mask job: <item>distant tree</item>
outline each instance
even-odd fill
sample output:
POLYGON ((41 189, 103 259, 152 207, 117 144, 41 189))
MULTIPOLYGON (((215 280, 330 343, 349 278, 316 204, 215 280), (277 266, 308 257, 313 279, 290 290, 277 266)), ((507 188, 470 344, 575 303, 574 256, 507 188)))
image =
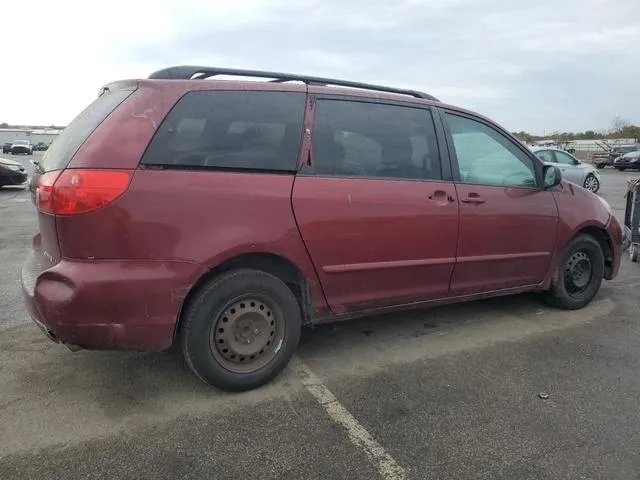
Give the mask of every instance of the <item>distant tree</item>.
POLYGON ((615 116, 612 122, 612 127, 609 133, 612 135, 612 138, 624 138, 623 132, 626 128, 631 126, 630 122, 618 116, 615 116))
POLYGON ((1 123, 0 124, 0 128, 9 128, 9 124, 5 122, 1 123))
POLYGON ((618 132, 619 134, 619 138, 633 138, 637 140, 640 139, 640 127, 632 125, 628 125, 624 127, 618 132))

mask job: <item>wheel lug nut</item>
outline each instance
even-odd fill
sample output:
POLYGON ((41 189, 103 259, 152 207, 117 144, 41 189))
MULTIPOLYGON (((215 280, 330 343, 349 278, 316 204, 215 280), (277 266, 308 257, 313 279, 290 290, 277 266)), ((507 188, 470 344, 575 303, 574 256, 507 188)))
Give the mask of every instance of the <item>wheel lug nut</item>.
POLYGON ((257 329, 255 329, 254 332, 256 335, 260 334, 260 331, 257 329))

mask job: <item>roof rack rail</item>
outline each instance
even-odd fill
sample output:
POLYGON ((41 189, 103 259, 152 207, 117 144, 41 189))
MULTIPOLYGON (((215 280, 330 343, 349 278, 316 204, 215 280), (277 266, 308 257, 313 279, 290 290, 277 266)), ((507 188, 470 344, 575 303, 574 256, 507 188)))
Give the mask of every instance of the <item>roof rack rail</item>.
POLYGON ((204 79, 220 75, 225 75, 264 78, 270 78, 272 82, 278 83, 292 81, 299 81, 309 85, 324 86, 331 85, 407 95, 417 98, 435 101, 440 101, 438 99, 426 93, 418 91, 406 89, 401 89, 384 86, 327 78, 274 72, 265 71, 210 67, 194 66, 175 66, 159 70, 150 75, 148 79, 180 79, 184 80, 197 79, 204 79))

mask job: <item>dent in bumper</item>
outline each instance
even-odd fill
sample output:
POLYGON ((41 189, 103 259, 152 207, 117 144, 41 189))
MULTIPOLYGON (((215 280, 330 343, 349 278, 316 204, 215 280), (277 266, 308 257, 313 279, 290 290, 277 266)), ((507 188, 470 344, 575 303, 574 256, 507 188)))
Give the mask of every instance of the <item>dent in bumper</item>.
POLYGON ((201 268, 197 265, 181 262, 127 261, 86 261, 65 259, 53 267, 40 272, 34 271, 38 262, 28 258, 23 269, 22 286, 26 306, 30 315, 52 340, 85 348, 104 349, 162 350, 172 344, 175 326, 182 303, 192 284, 201 275, 201 268))

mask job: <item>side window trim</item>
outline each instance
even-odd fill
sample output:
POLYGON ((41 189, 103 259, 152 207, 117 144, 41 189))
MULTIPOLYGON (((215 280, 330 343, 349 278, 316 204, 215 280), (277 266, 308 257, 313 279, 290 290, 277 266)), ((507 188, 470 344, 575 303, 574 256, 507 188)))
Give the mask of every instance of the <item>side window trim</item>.
POLYGON ((430 113, 434 128, 442 179, 419 179, 387 177, 350 176, 331 175, 332 178, 344 178, 370 180, 395 181, 434 182, 453 182, 453 177, 448 155, 444 153, 447 146, 447 138, 440 117, 440 113, 435 106, 418 104, 414 103, 368 97, 322 93, 323 94, 308 94, 304 120, 304 126, 302 146, 300 150, 299 168, 297 174, 301 176, 319 176, 308 170, 313 160, 312 136, 316 125, 316 111, 318 102, 322 100, 343 101, 406 107, 424 110, 430 113))
POLYGON ((317 97, 307 92, 305 103, 305 109, 303 119, 303 125, 302 134, 299 146, 299 154, 296 175, 301 175, 306 167, 311 165, 312 159, 312 148, 311 141, 315 118, 315 109, 317 102, 317 97))
MULTIPOLYGON (((500 134, 514 145, 526 156, 531 159, 535 174, 536 184, 533 188, 540 189, 543 184, 542 168, 543 164, 541 160, 537 158, 533 152, 528 151, 523 145, 513 139, 510 134, 500 127, 487 121, 484 119, 470 114, 448 109, 440 108, 440 116, 446 133, 447 145, 450 157, 453 181, 458 183, 462 183, 460 176, 458 162, 451 131, 445 117, 446 114, 462 117, 482 124, 500 134)), ((522 187, 525 188, 530 188, 532 187, 522 187)))
POLYGON ((440 155, 443 172, 447 170, 449 181, 454 182, 459 181, 459 174, 457 166, 457 160, 455 157, 455 150, 453 147, 453 140, 444 116, 444 112, 441 108, 433 107, 432 110, 436 127, 436 134, 440 147, 440 155))

